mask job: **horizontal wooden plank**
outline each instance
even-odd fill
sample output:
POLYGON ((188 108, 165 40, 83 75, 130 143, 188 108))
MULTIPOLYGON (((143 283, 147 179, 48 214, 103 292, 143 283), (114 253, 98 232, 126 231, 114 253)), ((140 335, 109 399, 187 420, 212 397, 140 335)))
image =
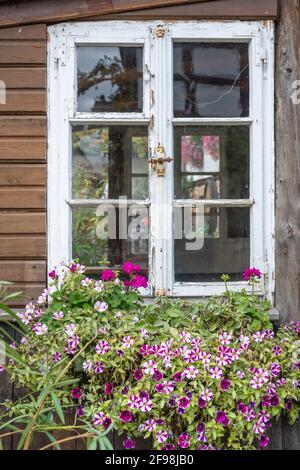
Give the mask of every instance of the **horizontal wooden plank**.
MULTIPOLYGON (((5 84, 7 90, 12 89, 44 89, 46 86, 46 67, 0 67, 0 78, 5 84)), ((0 30, 1 33, 1 27, 0 30)))
POLYGON ((15 164, 0 164, 0 186, 44 186, 46 183, 46 166, 42 164, 15 164))
POLYGON ((22 292, 22 295, 18 298, 8 302, 8 306, 19 307, 23 307, 30 302, 34 302, 35 303, 37 299, 45 288, 46 287, 45 283, 32 284, 20 283, 16 283, 8 288, 8 292, 22 292))
POLYGON ((183 20, 212 19, 240 19, 244 20, 265 19, 277 19, 278 13, 277 0, 253 0, 249 1, 233 0, 220 0, 216 1, 209 1, 190 4, 184 4, 173 6, 164 6, 163 1, 160 7, 148 9, 141 9, 136 11, 119 13, 120 14, 100 15, 92 20, 103 19, 155 19, 179 19, 183 20))
POLYGON ((40 42, 32 42, 18 41, 10 42, 0 41, 0 64, 46 64, 46 43, 40 42))
POLYGON ((46 139, 34 137, 28 138, 17 137, 13 136, 14 137, 6 138, 0 137, 0 161, 21 160, 29 161, 34 160, 46 160, 46 139))
POLYGON ((46 213, 30 212, 6 212, 0 211, 0 234, 35 234, 33 233, 46 234, 46 213))
MULTIPOLYGON (((101 14, 105 14, 113 12, 131 11, 143 8, 148 8, 161 5, 162 0, 70 0, 63 2, 60 0, 40 0, 37 2, 34 0, 29 0, 16 6, 15 3, 2 5, 0 9, 0 25, 4 26, 43 22, 52 22, 73 20, 101 14)), ((164 5, 172 5, 188 3, 192 3, 198 1, 207 1, 205 0, 164 0, 164 5)), ((215 2, 218 0, 211 0, 215 2)))
MULTIPOLYGON (((37 24, 35 25, 28 25, 21 27, 0 28, 0 40, 46 40, 47 33, 47 29, 45 24, 37 24)), ((1 9, 1 3, 0 6, 1 9)))
POLYGON ((24 188, 7 187, 3 188, 0 188, 0 209, 41 209, 45 210, 46 206, 46 192, 44 188, 34 187, 24 188))
POLYGON ((6 95, 5 104, 0 104, 0 113, 33 113, 46 113, 46 92, 43 90, 7 90, 6 95))
POLYGON ((27 261, 21 260, 0 260, 0 280, 3 280, 11 282, 20 282, 27 283, 29 282, 42 283, 46 282, 46 269, 47 271, 46 261, 32 260, 27 261))
POLYGON ((23 235, 18 236, 8 235, 0 235, 0 258, 46 258, 46 237, 42 235, 29 236, 23 235))
POLYGON ((0 116, 0 136, 46 136, 46 117, 42 116, 0 116))

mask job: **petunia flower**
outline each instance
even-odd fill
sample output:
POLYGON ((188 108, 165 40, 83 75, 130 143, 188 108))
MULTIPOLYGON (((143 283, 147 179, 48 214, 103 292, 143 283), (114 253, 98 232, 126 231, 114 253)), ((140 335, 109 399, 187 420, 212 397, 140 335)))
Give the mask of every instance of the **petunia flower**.
POLYGON ((210 374, 213 379, 217 379, 218 380, 222 378, 223 374, 222 370, 218 367, 214 367, 209 370, 209 372, 210 374))
POLYGON ((79 399, 83 396, 83 392, 81 388, 77 387, 71 390, 71 398, 74 399, 79 399))
POLYGON ((65 329, 65 333, 66 333, 68 337, 71 337, 75 335, 76 329, 76 325, 75 323, 71 323, 71 324, 66 325, 65 329))
POLYGON ((130 411, 126 410, 125 411, 121 411, 119 415, 119 418, 122 422, 127 423, 132 421, 133 417, 132 413, 130 411))
POLYGON ((164 430, 160 430, 156 432, 155 437, 157 441, 157 442, 162 443, 168 440, 168 432, 164 430))
POLYGON ((133 346, 134 342, 134 341, 131 336, 125 336, 122 340, 123 346, 128 349, 129 349, 133 346))
POLYGON ((230 380, 226 378, 225 378, 221 380, 220 385, 221 390, 224 391, 228 390, 230 388, 231 384, 230 380))
POLYGON ((181 448, 189 448, 190 446, 190 438, 189 434, 185 433, 181 433, 178 439, 178 446, 181 448))
POLYGON ((128 438, 123 441, 123 447, 126 449, 134 449, 136 446, 136 441, 133 439, 128 438))
POLYGON ((186 397, 182 397, 177 400, 177 403, 180 409, 181 408, 185 409, 188 408, 190 405, 190 400, 186 397))
POLYGON ((214 396, 214 394, 207 388, 201 393, 200 398, 201 398, 205 401, 207 402, 211 401, 214 396))
POLYGON ((94 305, 94 309, 100 313, 107 311, 108 307, 108 304, 105 302, 97 301, 94 305))
POLYGON ((62 319, 64 317, 64 313, 61 311, 57 311, 53 313, 52 318, 58 321, 62 319))
POLYGON ((32 330, 37 334, 35 335, 43 335, 47 333, 48 331, 48 326, 42 323, 36 323, 32 326, 32 330))
POLYGON ((110 350, 110 346, 108 342, 104 340, 100 340, 96 346, 95 349, 98 355, 104 355, 106 353, 110 350))
POLYGON ((53 356, 51 356, 53 361, 55 362, 59 362, 62 358, 62 354, 58 352, 56 352, 51 355, 53 356))

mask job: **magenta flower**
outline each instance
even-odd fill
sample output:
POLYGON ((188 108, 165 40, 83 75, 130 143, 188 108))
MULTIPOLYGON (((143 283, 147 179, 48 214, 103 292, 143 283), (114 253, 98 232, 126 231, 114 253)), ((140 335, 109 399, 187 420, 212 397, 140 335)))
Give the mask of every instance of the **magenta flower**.
POLYGON ((269 443, 269 438, 265 435, 261 435, 263 436, 260 436, 259 440, 259 444, 261 448, 263 448, 267 447, 269 443))
POLYGON ((173 376, 174 381, 177 382, 182 382, 182 373, 180 372, 176 372, 173 376))
POLYGON ((150 400, 146 397, 144 398, 140 398, 139 403, 139 409, 143 412, 149 412, 152 408, 153 404, 151 400, 150 400))
POLYGON ((93 422, 94 426, 102 426, 104 422, 105 418, 105 416, 103 412, 98 412, 100 413, 96 413, 93 417, 93 422))
POLYGON ((76 415, 79 417, 81 417, 85 415, 85 410, 83 405, 79 405, 76 410, 76 415))
POLYGON ((132 409, 136 409, 140 407, 140 403, 141 399, 139 396, 135 395, 130 395, 128 401, 128 407, 132 409))
POLYGON ((59 362, 62 358, 62 357, 61 353, 57 352, 56 352, 52 354, 52 360, 55 362, 59 362))
POLYGON ((127 423, 132 421, 133 417, 132 413, 130 411, 126 410, 127 411, 121 411, 119 415, 119 418, 122 422, 127 423))
POLYGON ((274 363, 271 364, 270 369, 270 373, 273 377, 277 377, 280 374, 281 370, 280 364, 274 362, 274 363))
POLYGON ((225 427, 229 426, 230 422, 230 420, 227 415, 224 411, 218 411, 216 417, 216 422, 219 424, 221 424, 225 427))
POLYGON ((3 373, 5 369, 4 368, 2 364, 0 364, 0 374, 2 371, 3 373))
POLYGON ((132 275, 132 274, 140 271, 140 266, 138 265, 134 265, 133 263, 129 262, 125 262, 122 267, 122 270, 126 273, 130 275, 132 275))
POLYGON ((261 279, 262 275, 262 274, 259 269, 253 268, 247 268, 243 273, 243 278, 245 281, 249 281, 251 279, 256 279, 254 278, 261 279))
POLYGON ((103 271, 101 276, 101 280, 106 281, 115 280, 116 276, 116 275, 113 270, 108 269, 103 271))
POLYGON ((48 275, 51 279, 55 280, 53 279, 58 279, 59 276, 58 275, 57 271, 54 269, 48 273, 48 275))
POLYGON ((200 434, 204 432, 205 430, 205 424, 201 422, 197 424, 196 429, 197 433, 201 433, 200 434))
POLYGON ((186 397, 181 397, 183 398, 179 398, 177 402, 178 406, 179 407, 184 409, 188 408, 190 404, 190 400, 186 397))
POLYGON ((132 287, 136 289, 141 288, 139 287, 147 288, 148 284, 148 283, 147 279, 143 276, 139 274, 136 274, 134 278, 133 278, 129 281, 124 281, 124 285, 127 287, 132 287))
POLYGON ((283 351, 282 352, 282 348, 278 346, 274 346, 272 349, 272 353, 276 356, 277 356, 281 355, 283 351))
POLYGON ((108 342, 103 340, 100 340, 96 346, 95 349, 98 355, 103 355, 110 350, 110 346, 108 342))
POLYGON ((168 440, 168 432, 164 430, 160 430, 156 432, 155 436, 156 440, 160 443, 162 443, 168 440))
POLYGON ((71 391, 71 398, 74 399, 79 399, 83 396, 83 392, 81 388, 73 388, 71 391))
POLYGON ((167 444, 165 446, 161 447, 161 450, 168 451, 176 450, 175 449, 175 445, 171 443, 167 444))
POLYGON ((162 372, 157 370, 156 370, 154 374, 153 375, 153 379, 158 382, 162 380, 163 376, 162 372))
POLYGON ((248 411, 248 408, 244 403, 240 402, 237 406, 237 411, 242 412, 240 413, 244 413, 248 411))
POLYGON ((138 369, 134 371, 133 375, 136 380, 141 380, 144 375, 142 370, 140 369, 138 369))
POLYGON ((178 439, 178 446, 181 448, 186 448, 190 447, 190 438, 189 434, 185 433, 181 433, 178 439))
POLYGON ((104 392, 106 395, 110 395, 113 391, 114 387, 114 384, 112 383, 109 383, 105 384, 104 388, 104 392))
POLYGON ((123 447, 126 449, 134 449, 136 446, 136 441, 133 439, 128 438, 123 441, 123 447))
POLYGON ((207 405, 207 401, 200 397, 198 400, 198 404, 199 408, 204 409, 207 405))
POLYGON ((225 391, 229 389, 231 384, 230 380, 226 378, 222 379, 220 383, 220 387, 222 391, 225 391))

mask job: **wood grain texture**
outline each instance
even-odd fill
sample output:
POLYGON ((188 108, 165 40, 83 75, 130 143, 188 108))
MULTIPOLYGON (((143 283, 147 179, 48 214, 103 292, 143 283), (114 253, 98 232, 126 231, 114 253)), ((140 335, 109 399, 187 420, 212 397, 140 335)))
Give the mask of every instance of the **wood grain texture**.
MULTIPOLYGON (((47 36, 47 29, 45 24, 38 24, 34 25, 30 25, 19 27, 0 28, 0 40, 12 41, 13 40, 36 40, 45 41, 47 36)), ((1 3, 0 8, 1 10, 1 3)))
POLYGON ((0 235, 0 258, 4 259, 5 258, 13 259, 16 258, 39 258, 46 257, 46 237, 43 235, 0 235))
POLYGON ((276 80, 276 306, 280 312, 282 321, 294 319, 300 320, 300 185, 300 104, 293 104, 291 97, 293 90, 292 85, 295 80, 299 80, 300 74, 300 0, 283 0, 281 4, 281 18, 277 30, 276 69, 275 76, 276 80))
POLYGON ((1 115, 0 118, 0 136, 9 136, 13 137, 24 136, 46 136, 46 118, 43 116, 5 116, 1 115))
POLYGON ((45 186, 46 182, 46 166, 42 164, 0 164, 0 186, 45 186))
POLYGON ((39 209, 46 210, 46 191, 44 188, 34 187, 25 188, 21 187, 13 188, 15 187, 9 187, 1 188, 0 186, 0 209, 39 209))
MULTIPOLYGON (((9 113, 46 113, 46 94, 45 90, 7 90, 6 95, 6 104, 0 104, 0 114, 9 113)), ((13 71, 10 72, 13 73, 13 71)))
POLYGON ((9 65, 17 64, 45 64, 46 60, 46 48, 44 42, 28 42, 16 41, 12 42, 4 41, 0 41, 0 64, 11 64, 9 65))
POLYGON ((8 138, 4 137, 0 138, 0 161, 13 161, 17 160, 24 161, 30 161, 34 160, 41 161, 46 161, 46 138, 30 137, 25 138, 13 136, 8 138))
POLYGON ((42 234, 46 233, 46 213, 40 212, 27 212, 17 211, 19 212, 12 211, 7 212, 2 211, 0 214, 0 234, 32 234, 37 233, 42 234))
MULTIPOLYGON (((13 89, 14 91, 20 89, 41 89, 45 91, 46 83, 46 67, 35 67, 0 67, 0 78, 5 84, 7 90, 13 89)), ((0 30, 1 33, 1 27, 0 30)))
MULTIPOLYGON (((100 14, 103 15, 109 13, 116 12, 133 11, 144 8, 151 8, 162 5, 162 0, 69 0, 65 3, 60 0, 41 0, 37 1, 31 0, 17 3, 5 2, 0 6, 0 26, 19 25, 42 22, 51 23, 63 21, 75 20, 81 18, 85 18, 100 14)), ((164 0, 163 5, 174 5, 199 2, 207 0, 164 0)), ((219 0, 210 0, 214 3, 219 0)))
POLYGON ((0 280, 4 280, 16 283, 46 283, 46 261, 38 260, 8 260, 0 260, 0 280))
POLYGON ((121 19, 168 19, 192 20, 203 19, 238 19, 249 20, 264 19, 276 19, 278 14, 277 0, 219 0, 216 2, 209 1, 190 4, 185 4, 169 6, 164 6, 163 2, 159 7, 128 12, 119 13, 119 14, 114 13, 109 15, 94 17, 93 20, 102 19, 112 19, 116 18, 121 19))

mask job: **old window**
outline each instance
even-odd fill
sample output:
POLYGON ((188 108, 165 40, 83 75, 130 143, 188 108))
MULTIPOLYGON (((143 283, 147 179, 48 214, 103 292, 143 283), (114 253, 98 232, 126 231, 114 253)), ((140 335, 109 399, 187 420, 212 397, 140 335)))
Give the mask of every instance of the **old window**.
POLYGON ((147 295, 160 291, 172 296, 203 296, 221 293, 223 289, 220 277, 223 273, 229 273, 232 289, 243 286, 241 275, 245 267, 256 266, 265 273, 259 290, 272 296, 274 280, 273 271, 273 189, 274 167, 273 142, 273 23, 245 22, 174 22, 169 24, 115 21, 57 25, 49 28, 50 43, 49 58, 49 264, 54 265, 63 259, 78 258, 96 275, 99 270, 99 260, 107 258, 116 269, 127 259, 139 264, 151 282, 147 295))

